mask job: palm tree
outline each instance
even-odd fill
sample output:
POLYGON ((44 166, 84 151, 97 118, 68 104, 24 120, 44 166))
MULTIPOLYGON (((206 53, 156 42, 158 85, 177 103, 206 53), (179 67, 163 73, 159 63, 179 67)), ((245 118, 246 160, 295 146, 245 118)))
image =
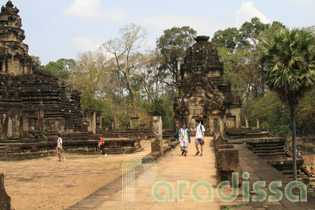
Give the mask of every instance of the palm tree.
POLYGON ((272 35, 262 42, 261 51, 262 49, 262 56, 261 58, 265 65, 264 74, 266 83, 270 89, 278 93, 281 100, 289 107, 291 116, 293 166, 293 177, 295 181, 297 177, 296 154, 296 130, 295 111, 299 101, 308 90, 314 88, 315 84, 315 38, 313 33, 304 30, 294 29, 292 30, 284 29, 279 32, 272 35))

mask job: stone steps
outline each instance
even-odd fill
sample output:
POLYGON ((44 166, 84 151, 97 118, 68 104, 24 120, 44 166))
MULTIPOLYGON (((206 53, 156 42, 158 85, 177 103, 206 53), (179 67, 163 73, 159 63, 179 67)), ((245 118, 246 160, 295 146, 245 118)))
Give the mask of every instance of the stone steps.
POLYGON ((266 153, 270 154, 275 153, 281 153, 285 154, 285 151, 284 153, 283 148, 281 149, 271 149, 270 147, 270 150, 266 149, 253 149, 252 151, 256 154, 262 154, 266 153))

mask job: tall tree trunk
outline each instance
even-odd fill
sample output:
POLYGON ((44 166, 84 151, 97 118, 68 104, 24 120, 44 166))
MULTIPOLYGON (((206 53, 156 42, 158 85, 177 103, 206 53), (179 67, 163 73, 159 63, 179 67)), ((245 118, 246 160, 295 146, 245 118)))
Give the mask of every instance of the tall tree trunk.
POLYGON ((265 85, 264 70, 264 65, 265 64, 261 63, 261 83, 262 93, 261 97, 264 97, 265 95, 265 85))
POLYGON ((295 182, 297 179, 297 171, 296 154, 296 129, 295 112, 295 105, 292 105, 290 108, 291 115, 291 119, 292 135, 292 146, 293 162, 293 178, 295 182))
POLYGON ((260 121, 257 117, 256 121, 257 127, 256 125, 257 129, 260 129, 260 121))
POLYGON ((135 108, 134 95, 134 91, 131 85, 129 74, 130 73, 126 71, 129 71, 127 70, 123 72, 125 77, 125 83, 129 93, 132 107, 132 113, 134 116, 135 112, 135 108))
POLYGON ((154 87, 156 87, 155 96, 155 100, 156 102, 159 98, 159 93, 160 87, 158 79, 156 79, 155 84, 156 82, 156 86, 154 87))
POLYGON ((248 118, 245 114, 244 116, 245 122, 245 127, 248 128, 249 128, 249 123, 248 118))

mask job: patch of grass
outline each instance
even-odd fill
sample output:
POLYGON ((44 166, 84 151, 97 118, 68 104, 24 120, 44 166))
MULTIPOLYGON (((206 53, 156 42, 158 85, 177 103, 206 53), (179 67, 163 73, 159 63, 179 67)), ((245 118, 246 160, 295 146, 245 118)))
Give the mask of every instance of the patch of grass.
POLYGON ((245 207, 250 207, 250 205, 244 204, 239 204, 241 205, 237 205, 225 206, 221 207, 221 210, 228 210, 237 209, 245 207))
POLYGON ((47 136, 43 135, 44 142, 48 142, 48 140, 47 136))

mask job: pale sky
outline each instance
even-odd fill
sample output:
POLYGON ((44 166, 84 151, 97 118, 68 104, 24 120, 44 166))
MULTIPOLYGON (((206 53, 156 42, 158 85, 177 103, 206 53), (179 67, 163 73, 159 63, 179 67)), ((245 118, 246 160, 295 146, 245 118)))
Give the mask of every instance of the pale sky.
MULTIPOLYGON (((144 27, 148 33, 147 38, 147 47, 155 48, 155 43, 157 38, 162 35, 163 31, 174 26, 183 26, 187 25, 195 29, 199 35, 207 35, 212 37, 215 31, 229 27, 239 27, 244 21, 248 21, 253 17, 258 16, 264 23, 269 23, 273 21, 279 21, 291 28, 299 28, 315 25, 315 0, 219 0, 215 1, 211 0, 100 0, 12 0, 19 10, 26 36, 25 44, 28 44, 30 49, 29 54, 39 56, 44 64, 50 61, 55 61, 60 58, 76 58, 79 52, 94 51, 103 43, 118 36, 118 29, 129 23, 135 23, 144 27)), ((0 0, 1 5, 5 4, 8 0, 0 0)))

